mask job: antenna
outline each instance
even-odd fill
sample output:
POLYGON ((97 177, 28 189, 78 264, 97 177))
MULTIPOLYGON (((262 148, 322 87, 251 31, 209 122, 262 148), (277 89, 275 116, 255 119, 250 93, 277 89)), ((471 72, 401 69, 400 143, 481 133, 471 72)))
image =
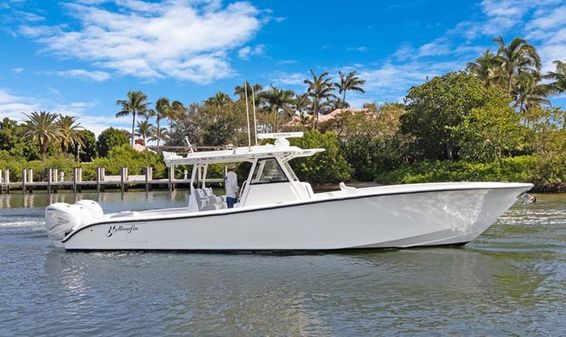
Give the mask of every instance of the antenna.
POLYGON ((248 145, 250 149, 251 147, 251 136, 250 129, 249 110, 248 102, 247 85, 247 81, 245 81, 244 84, 245 97, 246 111, 247 122, 248 140, 248 145))
POLYGON ((252 101, 253 109, 254 127, 254 135, 255 143, 256 147, 258 145, 257 130, 256 108, 255 103, 255 97, 254 86, 253 83, 251 87, 252 91, 252 101))

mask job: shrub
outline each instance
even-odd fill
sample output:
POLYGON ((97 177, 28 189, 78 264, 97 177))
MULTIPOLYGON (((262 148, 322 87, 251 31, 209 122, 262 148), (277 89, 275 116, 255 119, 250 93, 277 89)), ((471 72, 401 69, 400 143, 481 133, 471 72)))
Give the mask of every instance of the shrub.
POLYGON ((351 179, 352 168, 346 160, 341 152, 336 133, 332 132, 327 132, 323 134, 315 130, 306 132, 303 138, 292 139, 291 144, 305 149, 312 148, 325 148, 324 152, 316 154, 311 157, 296 159, 290 162, 299 179, 315 183, 329 183, 334 182, 347 181, 351 179))

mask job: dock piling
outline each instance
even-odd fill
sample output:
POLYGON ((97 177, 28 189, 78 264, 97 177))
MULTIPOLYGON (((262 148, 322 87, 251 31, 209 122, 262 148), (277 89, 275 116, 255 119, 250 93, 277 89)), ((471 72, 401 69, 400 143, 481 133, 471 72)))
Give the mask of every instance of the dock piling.
POLYGON ((22 172, 22 194, 25 194, 26 192, 27 174, 27 169, 23 169, 22 172))
POLYGON ((49 194, 53 193, 52 192, 52 188, 53 172, 51 171, 54 171, 50 168, 49 170, 48 168, 47 185, 47 189, 49 194))
POLYGON ((126 191, 126 186, 125 184, 127 180, 128 173, 128 169, 127 167, 123 167, 121 168, 120 181, 121 191, 124 192, 126 191))
POLYGON ((146 166, 145 171, 145 183, 146 191, 150 191, 151 187, 152 175, 152 167, 150 166, 146 166))
POLYGON ((9 193, 10 187, 10 173, 9 169, 5 169, 4 171, 4 175, 5 189, 6 193, 9 193))

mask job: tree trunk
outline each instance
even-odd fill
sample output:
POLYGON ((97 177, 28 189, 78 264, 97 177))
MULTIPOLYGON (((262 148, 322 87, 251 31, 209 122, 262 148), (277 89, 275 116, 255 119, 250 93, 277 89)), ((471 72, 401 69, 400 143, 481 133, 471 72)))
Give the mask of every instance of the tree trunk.
POLYGON ((44 161, 46 156, 47 147, 47 143, 44 143, 40 142, 40 157, 42 161, 44 161))
POLYGON ((345 102, 346 94, 346 90, 344 90, 343 95, 342 106, 343 110, 346 106, 346 100, 345 102))
POLYGON ((157 125, 157 131, 156 135, 157 139, 157 148, 156 148, 158 153, 159 153, 160 139, 161 135, 160 126, 160 121, 159 114, 156 119, 157 125))
POLYGON ((134 144, 134 134, 135 122, 135 118, 136 114, 134 110, 132 114, 133 118, 132 124, 131 139, 131 145, 133 148, 134 144))
POLYGON ((273 109, 274 117, 273 132, 277 132, 277 127, 278 113, 277 109, 278 110, 276 106, 273 106, 272 111, 273 109))
POLYGON ((508 75, 509 75, 508 80, 508 93, 511 94, 512 90, 512 76, 513 74, 511 70, 508 75))
POLYGON ((316 101, 316 99, 313 103, 313 114, 315 114, 315 116, 314 129, 318 129, 318 118, 319 116, 318 105, 316 101))
POLYGON ((454 157, 453 154, 453 148, 451 143, 450 140, 447 144, 447 155, 448 159, 452 161, 454 157))

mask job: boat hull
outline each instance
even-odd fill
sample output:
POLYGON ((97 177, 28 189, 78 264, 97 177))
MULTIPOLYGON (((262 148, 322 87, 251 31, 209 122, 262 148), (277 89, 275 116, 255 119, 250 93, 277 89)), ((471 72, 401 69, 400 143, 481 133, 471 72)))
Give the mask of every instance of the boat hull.
POLYGON ((509 184, 509 186, 496 188, 430 189, 411 191, 384 192, 377 190, 374 194, 353 195, 302 202, 209 212, 187 213, 153 216, 151 212, 141 213, 137 216, 113 221, 108 220, 84 226, 67 235, 63 241, 63 246, 68 250, 263 250, 322 250, 429 246, 463 244, 474 239, 488 228, 502 214, 516 202, 518 196, 530 188, 528 184, 509 184))

